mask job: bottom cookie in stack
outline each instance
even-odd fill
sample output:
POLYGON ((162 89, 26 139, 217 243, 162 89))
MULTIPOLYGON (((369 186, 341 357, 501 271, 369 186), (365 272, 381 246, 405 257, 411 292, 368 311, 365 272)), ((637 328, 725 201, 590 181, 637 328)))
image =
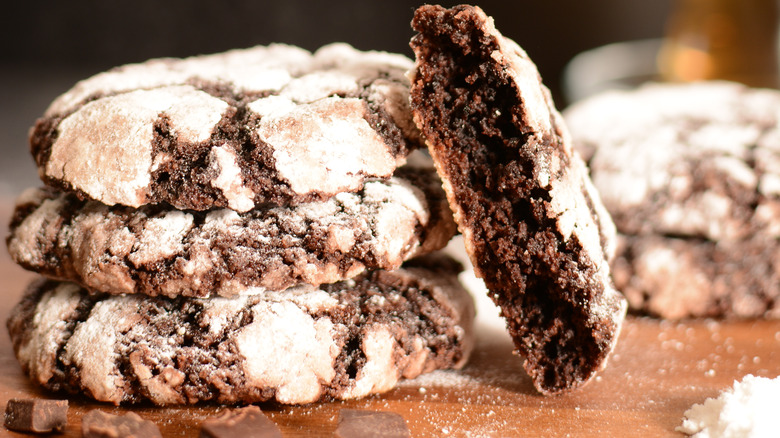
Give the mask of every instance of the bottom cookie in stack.
POLYGON ((391 390, 399 380, 443 368, 463 367, 473 346, 474 301, 458 282, 459 263, 438 254, 409 261, 404 267, 394 271, 375 270, 346 281, 316 287, 307 285, 228 298, 150 297, 136 294, 126 295, 91 294, 76 284, 43 279, 33 282, 7 322, 17 357, 27 375, 47 389, 88 395, 98 400, 117 404, 149 401, 159 405, 213 401, 223 403, 249 403, 272 400, 284 403, 308 403, 323 399, 350 399, 391 390))

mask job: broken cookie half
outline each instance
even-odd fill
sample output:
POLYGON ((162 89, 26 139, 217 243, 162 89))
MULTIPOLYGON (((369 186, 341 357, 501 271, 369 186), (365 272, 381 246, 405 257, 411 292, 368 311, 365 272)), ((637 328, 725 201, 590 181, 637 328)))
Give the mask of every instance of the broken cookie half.
POLYGON ((410 74, 412 82, 411 99, 415 120, 425 137, 477 275, 482 277, 506 321, 517 351, 526 359, 524 365, 538 391, 544 394, 562 393, 584 385, 604 366, 617 338, 626 310, 626 299, 613 287, 608 262, 614 249, 614 226, 589 179, 585 165, 572 149, 569 135, 534 64, 517 44, 501 35, 481 8, 463 5, 450 9, 426 4, 416 11, 412 26, 418 33, 410 42, 416 56, 415 68, 410 74))

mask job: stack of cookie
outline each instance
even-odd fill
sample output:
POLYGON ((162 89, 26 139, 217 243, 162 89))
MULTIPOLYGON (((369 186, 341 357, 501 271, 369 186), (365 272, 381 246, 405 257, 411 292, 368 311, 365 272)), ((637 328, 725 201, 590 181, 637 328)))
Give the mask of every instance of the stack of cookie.
POLYGON ((430 163, 416 150, 422 143, 409 108, 409 82, 404 75, 413 63, 400 55, 358 51, 340 43, 310 53, 292 46, 274 45, 186 59, 162 59, 121 67, 83 81, 53 102, 31 132, 31 149, 46 187, 27 190, 18 200, 7 245, 15 262, 44 276, 31 286, 7 322, 15 352, 27 375, 47 389, 84 393, 98 400, 118 403, 148 400, 161 405, 211 400, 223 403, 248 403, 273 399, 283 403, 307 403, 323 398, 354 398, 391 389, 398 380, 436 369, 463 366, 472 347, 472 299, 457 282, 458 264, 432 252, 446 245, 456 230, 440 181, 430 163))

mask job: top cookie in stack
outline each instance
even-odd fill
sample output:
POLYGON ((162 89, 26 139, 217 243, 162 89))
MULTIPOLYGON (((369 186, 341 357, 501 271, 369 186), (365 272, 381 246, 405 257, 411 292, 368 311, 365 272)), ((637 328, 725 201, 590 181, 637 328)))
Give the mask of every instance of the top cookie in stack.
POLYGON ((465 364, 472 346, 473 301, 457 280, 458 264, 434 255, 400 266, 406 261, 444 247, 456 230, 441 184, 429 159, 416 150, 422 144, 409 107, 409 81, 404 75, 413 63, 403 56, 377 52, 360 52, 344 44, 332 44, 312 53, 291 46, 274 45, 186 59, 163 59, 121 67, 87 79, 54 101, 30 133, 31 149, 46 187, 29 189, 18 199, 7 244, 15 262, 50 279, 34 282, 7 322, 16 354, 26 373, 45 388, 84 393, 99 400, 117 403, 149 400, 160 405, 209 401, 248 403, 272 399, 285 403, 306 403, 325 398, 354 398, 391 389, 399 379, 465 364))
POLYGON ((162 59, 121 67, 83 81, 53 102, 31 132, 31 149, 43 180, 50 186, 66 189, 108 205, 120 204, 133 207, 164 202, 178 209, 205 210, 216 207, 228 207, 241 213, 268 203, 284 205, 327 199, 338 193, 358 191, 369 177, 388 178, 420 142, 408 108, 408 81, 403 76, 411 62, 404 56, 377 52, 359 52, 341 43, 324 47, 313 54, 288 45, 274 45, 186 59, 162 59))

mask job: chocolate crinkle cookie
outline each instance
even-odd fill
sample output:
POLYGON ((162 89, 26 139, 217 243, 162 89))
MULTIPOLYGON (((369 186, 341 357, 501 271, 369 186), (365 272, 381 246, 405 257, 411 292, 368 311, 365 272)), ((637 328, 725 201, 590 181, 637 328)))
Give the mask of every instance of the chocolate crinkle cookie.
POLYGON ((418 8, 411 26, 419 33, 411 40, 417 63, 410 75, 412 82, 411 98, 415 119, 425 137, 477 275, 483 278, 493 300, 498 304, 525 367, 538 391, 548 395, 570 391, 588 382, 605 365, 617 339, 626 309, 625 298, 613 287, 608 260, 614 247, 614 227, 589 179, 585 165, 572 147, 568 133, 532 61, 517 44, 501 35, 481 9, 464 5, 449 9, 428 5, 418 8))
POLYGON ((391 390, 399 380, 443 368, 463 367, 472 349, 474 309, 472 298, 457 282, 458 265, 454 261, 424 261, 395 271, 372 271, 351 280, 318 287, 308 285, 257 295, 204 299, 92 294, 74 284, 41 279, 34 282, 11 314, 7 324, 17 358, 30 378, 49 390, 86 394, 94 399, 115 404, 148 401, 158 405, 190 404, 202 401, 245 404, 268 400, 284 403, 307 403, 325 399, 350 399, 391 390))
POLYGON ((432 167, 426 167, 424 161, 418 165, 410 163, 388 180, 370 180, 356 193, 340 193, 327 200, 286 207, 258 208, 242 213, 227 209, 214 209, 206 212, 178 210, 160 206, 144 206, 137 209, 84 200, 72 193, 61 193, 48 189, 30 189, 18 199, 8 238, 8 249, 13 259, 24 268, 58 279, 76 282, 93 291, 117 294, 136 293, 151 295, 207 297, 278 290, 297 285, 330 283, 351 278, 367 269, 396 269, 406 260, 444 247, 456 231, 440 181, 432 167))
POLYGON ((48 184, 109 205, 119 204, 133 207, 164 202, 180 209, 206 210, 215 207, 226 207, 241 212, 269 203, 284 205, 326 199, 340 192, 360 190, 367 178, 387 178, 420 143, 419 133, 412 120, 408 100, 408 80, 404 75, 413 62, 400 54, 358 51, 345 44, 330 44, 313 53, 291 46, 277 44, 183 59, 158 59, 117 68, 82 81, 53 102, 31 131, 30 144, 41 178, 48 184))
POLYGON ((764 89, 753 89, 733 83, 715 81, 687 84, 650 84, 634 90, 607 92, 578 103, 567 109, 565 115, 577 147, 588 156, 592 178, 616 224, 622 240, 614 263, 615 281, 627 297, 633 311, 668 318, 707 317, 780 317, 780 142, 780 91, 764 89))

